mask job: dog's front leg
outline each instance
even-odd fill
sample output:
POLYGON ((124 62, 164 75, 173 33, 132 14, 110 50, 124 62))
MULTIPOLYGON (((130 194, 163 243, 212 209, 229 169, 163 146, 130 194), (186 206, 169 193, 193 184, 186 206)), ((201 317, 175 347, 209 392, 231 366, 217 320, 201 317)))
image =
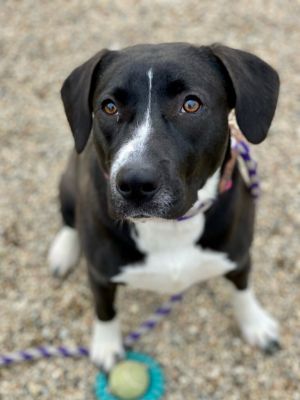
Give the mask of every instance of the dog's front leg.
POLYGON ((90 269, 89 273, 90 283, 95 301, 96 318, 94 324, 90 349, 90 357, 93 363, 102 369, 107 373, 112 368, 116 361, 124 356, 124 352, 120 323, 115 310, 114 305, 116 290, 116 284, 106 284, 100 283, 97 277, 93 276, 90 269))
POLYGON ((249 274, 251 267, 251 260, 249 255, 246 255, 238 264, 236 270, 229 272, 226 276, 233 284, 235 288, 233 295, 233 308, 235 317, 244 338, 250 345, 259 347, 261 349, 265 352, 270 354, 280 349, 280 345, 279 324, 262 306, 257 299, 251 287, 249 287, 249 274))

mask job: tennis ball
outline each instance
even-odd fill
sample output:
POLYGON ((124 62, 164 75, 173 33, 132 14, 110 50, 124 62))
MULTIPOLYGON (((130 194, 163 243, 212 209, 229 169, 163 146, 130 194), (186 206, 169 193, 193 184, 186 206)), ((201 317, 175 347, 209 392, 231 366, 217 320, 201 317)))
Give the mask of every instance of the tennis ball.
POLYGON ((123 400, 133 400, 138 398, 144 394, 147 390, 149 385, 149 374, 147 366, 139 362, 128 360, 126 360, 119 363, 114 367, 110 373, 109 378, 108 386, 111 393, 117 397, 123 400))

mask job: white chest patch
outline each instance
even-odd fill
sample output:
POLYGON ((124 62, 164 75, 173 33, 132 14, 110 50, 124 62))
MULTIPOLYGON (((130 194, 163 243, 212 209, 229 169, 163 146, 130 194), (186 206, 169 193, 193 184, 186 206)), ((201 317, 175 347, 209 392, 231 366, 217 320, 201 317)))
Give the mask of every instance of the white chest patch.
POLYGON ((204 229, 205 219, 203 213, 199 213, 192 218, 179 222, 175 220, 166 220, 157 218, 146 219, 148 220, 136 221, 134 224, 138 234, 134 236, 137 246, 141 251, 147 253, 145 254, 172 252, 181 248, 192 247, 202 234, 204 229))
MULTIPOLYGON (((226 254, 209 250, 204 250, 196 243, 203 233, 205 222, 205 217, 203 213, 198 213, 194 217, 180 222, 174 220, 154 219, 156 218, 139 221, 135 221, 135 226, 138 233, 134 237, 138 248, 147 255, 144 262, 124 266, 121 273, 112 278, 113 281, 119 283, 125 283, 134 288, 149 290, 164 293, 174 293, 182 291, 194 284, 226 273, 235 268, 235 263, 229 260, 226 254)), ((214 176, 210 179, 217 182, 214 176)), ((205 185, 212 185, 211 181, 205 185)), ((211 192, 205 189, 205 193, 211 192)))

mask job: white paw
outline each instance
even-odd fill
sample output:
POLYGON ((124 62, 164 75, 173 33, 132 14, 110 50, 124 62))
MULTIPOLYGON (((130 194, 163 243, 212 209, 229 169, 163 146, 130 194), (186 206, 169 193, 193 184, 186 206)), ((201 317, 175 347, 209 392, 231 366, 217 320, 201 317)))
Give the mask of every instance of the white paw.
POLYGON ((241 291, 236 291, 234 298, 234 312, 243 337, 251 346, 256 346, 265 351, 270 353, 280 348, 279 341, 279 327, 278 322, 271 317, 261 306, 256 299, 252 291, 248 289, 241 291))
POLYGON ((266 351, 271 343, 279 341, 279 329, 278 324, 268 313, 261 309, 257 314, 256 321, 250 320, 242 325, 241 326, 241 331, 243 336, 248 343, 254 346, 256 346, 266 351))
POLYGON ((50 269, 51 273, 56 276, 62 277, 66 275, 69 270, 75 266, 79 259, 80 253, 80 245, 77 231, 75 229, 65 226, 64 226, 55 237, 53 242, 49 250, 48 257, 48 262, 50 269))
POLYGON ((106 372, 109 372, 118 360, 124 357, 125 352, 123 347, 122 338, 119 322, 117 318, 115 318, 111 321, 105 322, 98 320, 95 321, 94 326, 93 333, 90 350, 90 355, 91 361, 106 372))

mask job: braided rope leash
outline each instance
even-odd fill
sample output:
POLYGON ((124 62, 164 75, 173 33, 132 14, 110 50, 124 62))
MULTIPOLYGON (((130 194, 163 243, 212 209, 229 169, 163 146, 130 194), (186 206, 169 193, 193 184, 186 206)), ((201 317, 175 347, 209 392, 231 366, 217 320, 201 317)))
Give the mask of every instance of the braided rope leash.
MULTIPOLYGON (((0 355, 0 367, 9 366, 13 364, 28 361, 33 361, 41 359, 45 359, 55 357, 73 358, 88 357, 89 355, 89 351, 86 347, 78 346, 73 347, 61 346, 57 347, 51 346, 41 346, 34 348, 30 348, 26 350, 9 353, 5 355, 0 355)), ((125 338, 124 342, 125 346, 130 347, 141 339, 141 337, 154 329, 158 324, 162 320, 170 314, 173 309, 183 298, 183 294, 174 294, 163 305, 156 309, 156 311, 135 330, 128 334, 125 338)))
POLYGON ((257 163, 252 157, 249 145, 239 127, 236 120, 234 115, 231 115, 229 119, 229 125, 231 137, 231 148, 234 153, 235 151, 237 155, 240 156, 244 163, 246 170, 247 177, 245 177, 247 181, 248 188, 252 196, 256 199, 260 196, 261 192, 259 177, 257 169, 257 163))
MULTIPOLYGON (((232 153, 236 154, 236 157, 240 157, 243 161, 246 169, 247 178, 246 176, 246 183, 250 192, 251 196, 256 199, 260 196, 260 185, 259 178, 257 170, 257 162, 253 159, 251 154, 250 147, 242 135, 242 134, 237 126, 231 123, 231 147, 232 153)), ((177 218, 178 222, 187 220, 192 218, 200 212, 205 212, 214 204, 215 200, 213 199, 207 199, 198 203, 196 208, 192 212, 177 218)), ((225 191, 230 189, 232 185, 231 175, 230 180, 226 183, 230 185, 225 188, 225 191)))
POLYGON ((233 140, 232 148, 237 151, 238 155, 240 155, 244 162, 247 170, 248 179, 249 179, 248 187, 252 196, 256 199, 260 196, 260 185, 259 178, 257 170, 257 162, 252 158, 249 145, 244 140, 236 141, 238 140, 233 140))

